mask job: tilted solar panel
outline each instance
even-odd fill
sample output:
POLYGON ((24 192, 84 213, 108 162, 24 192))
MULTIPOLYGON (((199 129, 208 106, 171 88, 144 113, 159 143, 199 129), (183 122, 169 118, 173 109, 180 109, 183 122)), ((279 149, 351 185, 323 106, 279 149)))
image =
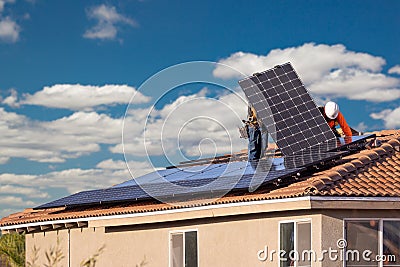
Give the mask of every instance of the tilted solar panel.
POLYGON ((258 117, 265 125, 284 155, 287 156, 308 149, 316 153, 332 150, 336 148, 337 144, 335 135, 330 128, 290 63, 287 63, 254 75, 240 81, 239 84, 243 90, 249 101, 255 109, 258 117))

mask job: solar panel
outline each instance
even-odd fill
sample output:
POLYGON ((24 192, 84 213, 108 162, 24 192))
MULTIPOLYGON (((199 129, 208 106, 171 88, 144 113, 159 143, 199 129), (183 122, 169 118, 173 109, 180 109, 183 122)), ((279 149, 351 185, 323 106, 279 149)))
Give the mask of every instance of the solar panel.
MULTIPOLYGON (((213 164, 206 167, 202 166, 196 166, 197 168, 202 167, 203 169, 189 179, 184 178, 167 181, 187 189, 178 193, 170 186, 165 183, 167 182, 150 183, 140 186, 131 182, 129 186, 127 182, 110 188, 80 192, 36 207, 38 209, 65 206, 90 205, 104 203, 144 200, 149 199, 156 198, 160 200, 166 200, 178 197, 182 198, 205 194, 211 194, 219 192, 227 192, 230 190, 240 190, 254 188, 266 183, 295 174, 301 170, 300 168, 283 168, 270 170, 271 164, 267 162, 260 162, 255 165, 251 162, 242 161, 220 164, 213 164)), ((158 171, 144 176, 153 177, 162 173, 167 174, 171 172, 158 171)), ((175 170, 174 175, 188 173, 188 167, 183 170, 175 170)))
POLYGON ((171 182, 183 180, 190 180, 197 179, 205 177, 212 178, 216 178, 226 173, 239 169, 247 163, 239 162, 231 162, 230 164, 222 163, 203 165, 198 165, 189 167, 173 168, 161 170, 156 171, 136 178, 122 183, 114 186, 115 187, 119 187, 135 185, 142 184, 159 183, 163 181, 167 181, 171 182))
POLYGON ((287 63, 254 75, 240 81, 239 84, 250 102, 256 110, 258 118, 262 121, 284 155, 287 156, 303 150, 309 149, 317 153, 331 150, 336 148, 337 144, 336 137, 328 125, 290 63, 287 63))
POLYGON ((302 152, 294 154, 290 156, 287 156, 283 157, 284 164, 285 168, 291 169, 292 168, 306 168, 309 166, 318 165, 319 163, 326 162, 330 160, 339 158, 349 153, 346 151, 339 151, 337 152, 330 152, 310 153, 306 152, 304 153, 302 152))
POLYGON ((363 144, 368 139, 374 138, 377 136, 374 134, 370 134, 368 135, 355 136, 347 137, 342 137, 338 138, 338 149, 343 150, 348 148, 354 145, 359 144, 363 144))
POLYGON ((136 185, 139 183, 150 183, 157 180, 158 179, 160 179, 160 177, 166 177, 179 171, 178 169, 162 169, 164 170, 160 170, 146 174, 142 176, 130 180, 114 186, 116 187, 120 187, 127 186, 136 185))

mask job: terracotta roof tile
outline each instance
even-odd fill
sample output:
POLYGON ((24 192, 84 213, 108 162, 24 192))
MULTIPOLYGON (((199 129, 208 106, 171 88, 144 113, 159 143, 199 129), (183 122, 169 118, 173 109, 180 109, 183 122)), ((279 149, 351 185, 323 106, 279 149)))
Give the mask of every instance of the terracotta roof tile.
POLYGON ((367 183, 367 184, 373 180, 364 176, 357 176, 357 177, 359 180, 359 184, 364 183, 364 184, 367 183))
POLYGON ((398 136, 400 132, 400 130, 396 130, 398 129, 394 130, 383 130, 379 132, 377 132, 377 136, 385 136, 389 135, 394 136, 398 136))
POLYGON ((385 188, 385 193, 386 191, 389 195, 393 196, 396 195, 396 191, 391 189, 392 188, 385 188))
POLYGON ((383 196, 386 196, 387 195, 387 191, 381 188, 382 187, 377 187, 376 190, 377 191, 383 196))
POLYGON ((330 179, 334 182, 335 182, 342 179, 342 177, 338 172, 334 171, 326 171, 325 174, 326 176, 330 177, 330 179))
POLYGON ((375 196, 379 195, 379 192, 374 189, 373 187, 369 187, 368 190, 370 192, 375 196))
POLYGON ((394 139, 394 138, 390 140, 389 139, 388 144, 392 146, 394 150, 399 151, 400 151, 400 141, 398 139, 394 139))
POLYGON ((398 173, 388 172, 386 173, 386 177, 392 176, 391 177, 396 179, 397 177, 398 179, 399 174, 398 173))
POLYGON ((333 170, 339 173, 340 177, 341 175, 342 177, 347 175, 348 173, 347 169, 343 166, 342 165, 340 166, 334 167, 333 170))
POLYGON ((0 225, 9 225, 36 222, 57 220, 122 214, 141 213, 152 211, 158 211, 217 204, 244 202, 258 200, 287 198, 308 195, 333 196, 393 196, 400 197, 400 131, 396 130, 376 132, 378 139, 383 143, 381 147, 363 150, 357 153, 344 157, 342 161, 337 161, 336 166, 312 173, 310 176, 301 177, 296 181, 273 188, 260 187, 255 193, 231 193, 217 200, 211 202, 206 199, 196 199, 174 206, 153 200, 139 203, 106 204, 90 207, 62 208, 39 210, 28 209, 4 218, 0 221, 0 225))
POLYGON ((342 189, 343 193, 344 191, 346 195, 350 195, 354 192, 349 188, 345 187, 344 188, 340 188, 341 191, 342 189))
POLYGON ((359 169, 364 167, 365 165, 361 160, 357 159, 355 160, 353 160, 352 163, 356 169, 359 169))
POLYGON ((381 147, 374 149, 374 153, 375 151, 379 156, 380 157, 384 156, 389 153, 384 149, 381 147))
POLYGON ((386 151, 386 153, 391 154, 393 154, 395 151, 392 145, 386 143, 384 144, 380 147, 386 151))
POLYGON ((369 195, 370 193, 365 187, 361 187, 357 189, 360 191, 365 195, 369 195))
POLYGON ((358 160, 362 162, 364 166, 371 163, 372 161, 370 158, 365 155, 360 155, 358 159, 358 160))
POLYGON ((385 187, 385 188, 390 189, 397 189, 397 186, 391 183, 386 182, 384 183, 383 183, 385 187))

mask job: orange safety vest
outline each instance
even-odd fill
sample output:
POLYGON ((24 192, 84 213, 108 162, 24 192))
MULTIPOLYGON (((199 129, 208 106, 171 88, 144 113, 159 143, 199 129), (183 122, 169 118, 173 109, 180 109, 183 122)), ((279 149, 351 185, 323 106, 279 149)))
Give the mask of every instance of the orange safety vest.
POLYGON ((351 129, 347 123, 342 113, 339 110, 338 116, 333 120, 329 118, 325 115, 324 107, 319 107, 320 110, 326 120, 328 124, 331 129, 334 129, 336 125, 339 125, 346 136, 352 136, 352 132, 351 129))

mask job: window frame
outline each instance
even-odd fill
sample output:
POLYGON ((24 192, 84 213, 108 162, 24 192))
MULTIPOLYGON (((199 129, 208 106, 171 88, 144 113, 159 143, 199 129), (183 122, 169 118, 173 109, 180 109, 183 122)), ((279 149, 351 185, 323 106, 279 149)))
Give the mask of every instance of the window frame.
MULTIPOLYGON (((281 237, 280 232, 281 228, 281 224, 288 223, 294 223, 294 251, 297 251, 297 223, 301 223, 308 222, 310 223, 311 231, 310 230, 311 245, 310 250, 312 250, 313 231, 313 227, 312 218, 298 218, 300 219, 283 220, 279 221, 278 226, 278 267, 280 267, 281 261, 280 252, 279 254, 281 247, 281 237)), ((293 267, 298 267, 298 261, 295 261, 293 267)))
POLYGON ((199 266, 200 259, 199 254, 199 232, 197 228, 192 229, 174 230, 169 231, 168 235, 169 253, 168 258, 169 256, 169 262, 168 266, 171 267, 172 267, 172 254, 171 256, 172 250, 172 235, 175 234, 182 234, 183 236, 183 263, 185 263, 185 252, 186 246, 185 241, 186 243, 185 237, 185 233, 188 232, 196 232, 196 238, 197 258, 197 266, 199 266))
MULTIPOLYGON (((378 251, 379 255, 383 255, 383 237, 384 239, 383 231, 383 227, 384 221, 396 221, 400 222, 400 218, 389 218, 369 217, 362 217, 360 218, 343 218, 343 223, 342 227, 343 231, 342 235, 343 239, 347 241, 347 233, 346 222, 349 221, 369 221, 374 220, 378 221, 378 251)), ((384 262, 380 261, 378 263, 378 267, 384 267, 383 263, 384 262)), ((346 260, 343 260, 342 265, 343 267, 347 267, 347 265, 346 260)), ((342 253, 346 253, 346 249, 344 249, 342 253)))

